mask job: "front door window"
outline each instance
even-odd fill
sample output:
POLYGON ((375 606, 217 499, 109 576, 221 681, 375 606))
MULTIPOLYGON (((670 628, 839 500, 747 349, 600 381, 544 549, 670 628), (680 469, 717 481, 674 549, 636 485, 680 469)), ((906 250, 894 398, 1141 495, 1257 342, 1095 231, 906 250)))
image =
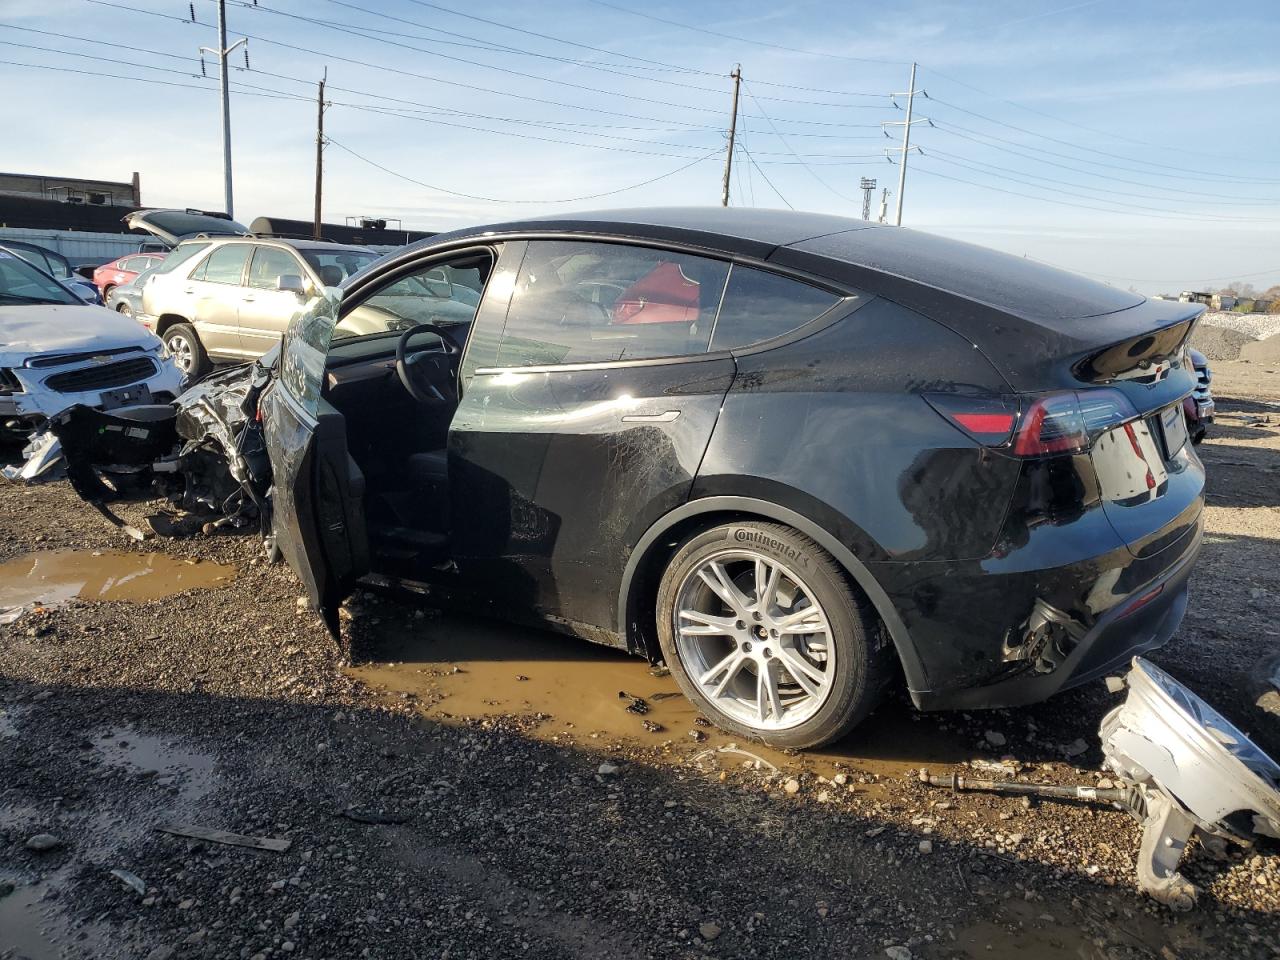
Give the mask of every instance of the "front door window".
POLYGON ((438 261, 401 276, 378 289, 345 314, 333 333, 334 340, 379 333, 400 333, 417 325, 428 323, 456 329, 455 343, 466 342, 469 326, 474 318, 493 262, 492 255, 486 250, 442 263, 438 261))

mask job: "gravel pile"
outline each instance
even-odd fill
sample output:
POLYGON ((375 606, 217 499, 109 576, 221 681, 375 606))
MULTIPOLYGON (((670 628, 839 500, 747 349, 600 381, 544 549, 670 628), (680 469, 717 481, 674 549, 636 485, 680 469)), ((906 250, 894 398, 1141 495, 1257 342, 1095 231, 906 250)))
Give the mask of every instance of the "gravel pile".
POLYGON ((1228 312, 1210 312, 1203 315, 1200 322, 1200 327, 1211 326, 1239 332, 1252 339, 1261 340, 1280 334, 1280 313, 1265 314, 1259 313, 1247 314, 1228 312))
MULTIPOLYGON (((1237 329, 1211 325, 1203 320, 1197 327, 1191 338, 1191 346, 1201 352, 1211 361, 1231 361, 1239 359, 1243 347, 1254 341, 1250 335, 1237 329)), ((1213 316, 1226 316, 1223 314, 1214 314, 1213 316)))

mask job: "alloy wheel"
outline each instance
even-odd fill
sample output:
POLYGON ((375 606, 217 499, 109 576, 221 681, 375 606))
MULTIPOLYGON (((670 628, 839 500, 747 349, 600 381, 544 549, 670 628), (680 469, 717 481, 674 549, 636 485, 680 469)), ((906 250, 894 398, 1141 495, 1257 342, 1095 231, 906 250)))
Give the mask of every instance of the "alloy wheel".
POLYGON ((739 722, 760 730, 784 730, 800 725, 814 716, 829 699, 834 685, 836 664, 829 620, 809 586, 793 569, 753 550, 735 550, 718 553, 700 563, 686 577, 678 592, 673 625, 677 649, 688 676, 712 705, 739 722))
POLYGON ((190 373, 195 361, 195 351, 193 346, 183 334, 177 333, 167 337, 165 342, 175 363, 184 374, 190 373))

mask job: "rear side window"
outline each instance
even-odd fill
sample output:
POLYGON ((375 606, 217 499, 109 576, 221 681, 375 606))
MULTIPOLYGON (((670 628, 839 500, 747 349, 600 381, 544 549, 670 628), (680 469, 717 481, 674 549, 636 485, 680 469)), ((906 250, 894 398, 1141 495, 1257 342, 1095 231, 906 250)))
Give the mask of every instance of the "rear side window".
POLYGON ((169 273, 181 265, 187 263, 211 246, 207 243, 183 243, 178 246, 161 261, 156 273, 169 273))
POLYGON ((241 283, 244 266, 252 247, 248 244, 232 243, 217 247, 190 278, 210 282, 237 285, 241 283))
POLYGON ((710 346, 712 352, 746 346, 786 334, 823 314, 837 303, 841 297, 801 281, 735 264, 730 275, 710 346))
POLYGON ((302 266, 294 256, 282 249, 271 247, 257 247, 254 252, 247 286, 260 289, 273 290, 277 289, 280 276, 290 275, 302 278, 306 276, 302 266))
POLYGON ((727 263, 675 252, 621 244, 559 241, 530 242, 516 282, 496 361, 499 366, 601 362, 705 354, 729 270, 727 263))

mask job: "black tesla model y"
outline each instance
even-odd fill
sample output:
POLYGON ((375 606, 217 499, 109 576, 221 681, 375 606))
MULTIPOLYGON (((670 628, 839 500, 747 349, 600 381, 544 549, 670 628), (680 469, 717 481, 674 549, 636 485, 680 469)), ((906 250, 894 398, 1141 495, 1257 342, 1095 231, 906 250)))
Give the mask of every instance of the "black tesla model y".
POLYGON ((866 716, 898 677, 920 709, 1018 706, 1100 675, 1170 638, 1183 615, 1202 530, 1204 471, 1188 439, 1182 401, 1197 385, 1185 343, 1202 307, 1151 300, 1019 258, 910 230, 800 212, 713 208, 627 210, 498 224, 440 235, 387 256, 335 289, 304 291, 260 405, 271 467, 275 540, 332 624, 341 598, 362 575, 437 585, 496 615, 532 620, 667 663, 687 696, 722 728, 782 746, 809 747, 837 738, 866 716))

